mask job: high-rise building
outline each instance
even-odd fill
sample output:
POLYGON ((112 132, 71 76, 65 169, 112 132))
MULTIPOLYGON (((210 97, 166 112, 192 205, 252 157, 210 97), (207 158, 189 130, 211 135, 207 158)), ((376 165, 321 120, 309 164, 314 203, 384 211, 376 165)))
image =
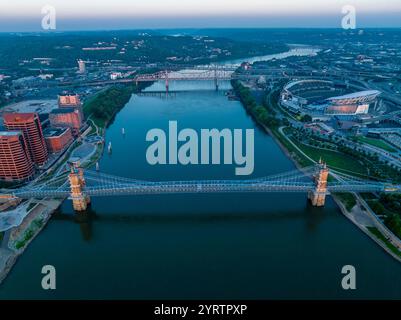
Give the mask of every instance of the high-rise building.
POLYGON ((81 60, 78 60, 79 73, 83 74, 84 72, 85 74, 86 70, 85 61, 84 61, 80 59, 81 60))
POLYGON ((0 179, 8 181, 19 181, 26 180, 33 176, 34 172, 34 165, 31 159, 29 150, 23 134, 21 131, 0 131, 0 179))
POLYGON ((73 135, 77 136, 78 135, 83 122, 82 121, 81 115, 78 109, 72 108, 61 108, 53 110, 49 115, 49 118, 51 126, 61 128, 67 128, 65 127, 71 128, 73 135))
POLYGON ((3 115, 5 128, 9 131, 22 131, 28 147, 30 154, 31 158, 35 164, 40 166, 47 162, 48 157, 48 153, 45 141, 42 130, 42 127, 37 113, 4 113, 3 115))

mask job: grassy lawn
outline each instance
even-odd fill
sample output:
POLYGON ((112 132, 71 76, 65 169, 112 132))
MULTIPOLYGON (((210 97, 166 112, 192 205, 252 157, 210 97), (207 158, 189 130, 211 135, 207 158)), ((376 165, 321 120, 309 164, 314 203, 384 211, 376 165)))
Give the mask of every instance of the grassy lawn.
POLYGON ((34 232, 31 228, 24 233, 23 239, 19 241, 15 244, 15 248, 17 249, 21 249, 21 248, 25 247, 26 243, 34 236, 34 232))
POLYGON ((335 195, 345 206, 348 211, 350 211, 356 204, 356 200, 353 194, 349 193, 336 193, 335 195))
MULTIPOLYGON (((303 155, 275 128, 272 128, 271 131, 280 142, 288 151, 301 167, 306 167, 312 165, 313 163, 303 155)), ((284 131, 285 133, 285 128, 284 131)))
POLYGON ((375 194, 369 193, 362 193, 359 195, 361 195, 363 199, 367 201, 370 200, 377 200, 378 198, 375 194))
POLYGON ((311 158, 316 161, 320 159, 324 160, 329 166, 338 169, 348 171, 364 175, 368 174, 366 168, 357 160, 347 155, 332 151, 328 150, 324 150, 308 146, 295 142, 294 142, 301 150, 311 158))
MULTIPOLYGON (((292 142, 296 145, 306 154, 315 161, 317 162, 321 159, 325 161, 329 166, 340 171, 342 170, 346 173, 351 173, 363 175, 367 175, 368 172, 364 166, 357 160, 350 156, 337 152, 304 145, 290 138, 292 142)), ((292 145, 283 137, 277 132, 278 137, 280 140, 290 152, 294 152, 300 155, 292 145)), ((304 164, 302 166, 311 165, 310 161, 304 157, 301 156, 303 159, 304 164)), ((289 128, 284 128, 284 133, 288 135, 290 132, 289 128)))
POLYGON ((389 249, 398 256, 401 257, 401 253, 398 249, 397 247, 396 247, 384 237, 384 235, 375 227, 367 227, 370 232, 379 239, 382 240, 389 249))
POLYGON ((25 246, 29 240, 33 239, 32 238, 43 225, 44 221, 42 218, 38 218, 33 221, 32 222, 30 226, 25 232, 21 240, 17 241, 15 245, 15 248, 18 249, 25 247, 25 246))
POLYGON ((365 137, 358 137, 358 140, 363 143, 369 144, 373 146, 377 147, 389 152, 395 152, 397 151, 384 141, 383 140, 365 137))

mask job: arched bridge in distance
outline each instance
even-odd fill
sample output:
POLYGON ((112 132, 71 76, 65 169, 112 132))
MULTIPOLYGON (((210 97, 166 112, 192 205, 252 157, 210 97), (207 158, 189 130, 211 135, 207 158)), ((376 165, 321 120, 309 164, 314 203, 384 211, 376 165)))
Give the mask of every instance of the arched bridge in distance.
POLYGON ((62 199, 67 198, 72 199, 74 210, 79 211, 85 211, 92 197, 101 196, 112 196, 160 194, 195 193, 235 193, 256 192, 260 193, 275 192, 294 192, 307 193, 313 206, 324 206, 327 194, 339 192, 378 192, 401 193, 401 185, 395 185, 387 183, 360 179, 336 172, 332 173, 333 178, 329 177, 330 171, 326 164, 321 162, 316 165, 297 170, 260 178, 244 180, 201 180, 179 181, 160 181, 154 182, 121 177, 84 169, 80 167, 79 162, 72 162, 70 166, 70 171, 50 181, 34 186, 29 186, 13 190, 8 190, 7 194, 0 195, 3 199, 56 198, 62 199))

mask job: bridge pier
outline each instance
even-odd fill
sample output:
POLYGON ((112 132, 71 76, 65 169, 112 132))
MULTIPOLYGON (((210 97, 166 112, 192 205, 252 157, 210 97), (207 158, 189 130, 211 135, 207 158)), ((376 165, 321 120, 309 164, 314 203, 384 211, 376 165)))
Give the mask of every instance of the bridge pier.
POLYGON ((218 83, 217 70, 217 66, 215 66, 214 73, 214 78, 215 90, 218 91, 219 87, 218 83))
POLYGON ((169 91, 169 83, 168 72, 166 69, 165 74, 165 81, 166 93, 170 92, 169 91))
POLYGON ((83 170, 80 166, 79 161, 74 161, 70 163, 70 167, 71 171, 69 175, 70 191, 71 189, 70 195, 70 199, 72 200, 74 211, 81 212, 86 210, 88 205, 90 202, 90 197, 83 192, 83 189, 85 185, 85 180, 83 174, 83 170))
POLYGON ((315 189, 310 191, 309 190, 308 197, 310 201, 311 201, 312 205, 317 207, 321 207, 325 205, 325 203, 327 192, 327 181, 329 173, 329 169, 328 169, 326 164, 321 161, 319 161, 318 168, 318 170, 314 177, 315 183, 315 189))

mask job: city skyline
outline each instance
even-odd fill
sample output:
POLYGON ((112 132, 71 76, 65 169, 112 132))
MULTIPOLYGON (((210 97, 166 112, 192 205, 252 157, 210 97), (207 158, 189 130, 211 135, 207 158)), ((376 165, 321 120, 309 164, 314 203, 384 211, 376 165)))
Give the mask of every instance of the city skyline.
POLYGON ((204 1, 203 2, 171 0, 166 1, 152 0, 146 2, 117 0, 112 3, 102 0, 95 3, 91 1, 80 1, 74 0, 67 2, 56 0, 45 1, 35 0, 23 4, 7 0, 0 4, 0 31, 6 32, 17 31, 40 31, 43 15, 40 10, 45 6, 49 5, 55 7, 57 19, 57 30, 61 31, 72 30, 127 29, 188 28, 203 28, 208 27, 225 28, 244 27, 275 28, 290 27, 332 28, 341 27, 342 9, 344 5, 351 5, 356 8, 357 18, 357 27, 365 28, 370 27, 401 27, 401 2, 396 0, 388 0, 378 3, 371 0, 365 1, 355 0, 351 1, 337 0, 325 1, 324 6, 321 1, 311 0, 302 3, 294 0, 272 1, 250 0, 245 7, 243 1, 238 0, 204 1))

